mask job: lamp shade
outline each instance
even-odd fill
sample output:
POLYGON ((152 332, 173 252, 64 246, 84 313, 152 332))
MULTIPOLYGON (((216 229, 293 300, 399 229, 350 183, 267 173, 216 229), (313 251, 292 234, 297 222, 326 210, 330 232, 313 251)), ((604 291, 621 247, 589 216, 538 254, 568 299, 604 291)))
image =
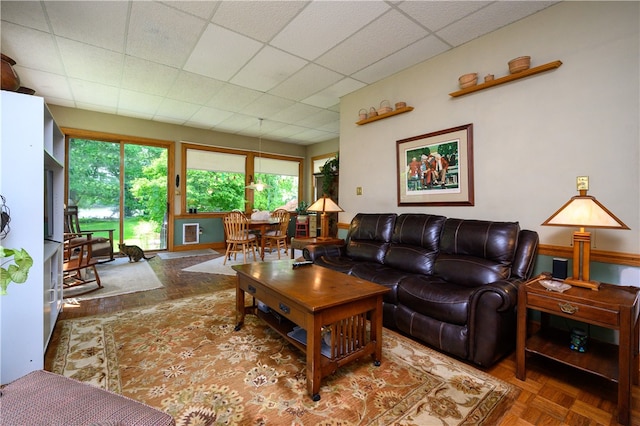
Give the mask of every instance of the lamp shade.
POLYGON ((581 191, 581 195, 573 197, 541 225, 554 226, 570 226, 596 228, 629 229, 629 227, 620 220, 612 213, 592 196, 586 195, 586 191, 581 191))
POLYGON ((307 209, 308 211, 319 212, 341 212, 345 211, 330 198, 326 196, 320 198, 309 207, 307 209))

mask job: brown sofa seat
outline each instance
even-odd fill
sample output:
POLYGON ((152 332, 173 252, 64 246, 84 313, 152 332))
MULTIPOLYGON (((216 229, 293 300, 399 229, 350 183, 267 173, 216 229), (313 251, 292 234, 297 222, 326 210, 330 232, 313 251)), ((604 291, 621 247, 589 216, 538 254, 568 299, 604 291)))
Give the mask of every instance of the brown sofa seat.
POLYGON ((100 425, 152 426, 166 426, 175 425, 174 419, 168 414, 137 401, 60 375, 41 370, 36 370, 10 383, 0 391, 0 424, 16 426, 59 425, 71 426, 100 425))

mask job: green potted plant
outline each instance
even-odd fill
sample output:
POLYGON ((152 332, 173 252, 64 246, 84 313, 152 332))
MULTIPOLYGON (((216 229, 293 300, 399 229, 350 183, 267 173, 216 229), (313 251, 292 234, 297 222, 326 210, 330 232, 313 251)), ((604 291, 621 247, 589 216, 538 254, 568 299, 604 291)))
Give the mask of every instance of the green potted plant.
POLYGON ((33 260, 26 250, 22 249, 11 249, 0 246, 0 295, 6 295, 8 286, 12 282, 20 284, 26 282, 30 268, 33 264, 33 260), (5 269, 5 264, 10 264, 6 267, 5 269))
POLYGON ((307 221, 308 220, 307 209, 309 206, 305 201, 300 201, 302 202, 299 202, 298 206, 295 210, 297 214, 296 221, 302 223, 307 221))
POLYGON ((339 157, 337 153, 334 157, 326 161, 324 165, 321 168, 321 172, 323 176, 322 187, 323 195, 331 196, 332 188, 335 178, 338 174, 339 170, 339 157))

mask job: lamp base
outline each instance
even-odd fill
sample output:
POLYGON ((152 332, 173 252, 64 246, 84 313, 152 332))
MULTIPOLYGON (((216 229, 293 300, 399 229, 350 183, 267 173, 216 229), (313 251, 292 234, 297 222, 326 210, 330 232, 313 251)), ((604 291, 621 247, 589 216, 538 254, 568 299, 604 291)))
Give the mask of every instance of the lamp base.
POLYGON ((569 277, 564 280, 564 282, 573 286, 583 287, 586 288, 590 288, 591 290, 598 291, 599 289, 600 283, 596 281, 586 281, 578 279, 574 279, 573 277, 569 277))

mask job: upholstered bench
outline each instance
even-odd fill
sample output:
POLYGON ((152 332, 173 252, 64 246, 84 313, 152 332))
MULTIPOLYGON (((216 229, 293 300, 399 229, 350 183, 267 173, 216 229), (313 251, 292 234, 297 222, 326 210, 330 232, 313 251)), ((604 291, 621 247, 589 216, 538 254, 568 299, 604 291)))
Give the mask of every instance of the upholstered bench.
POLYGON ((137 401, 69 378, 38 369, 10 383, 0 390, 0 424, 15 426, 57 425, 72 426, 104 425, 115 426, 166 426, 175 425, 174 419, 168 414, 137 401))

